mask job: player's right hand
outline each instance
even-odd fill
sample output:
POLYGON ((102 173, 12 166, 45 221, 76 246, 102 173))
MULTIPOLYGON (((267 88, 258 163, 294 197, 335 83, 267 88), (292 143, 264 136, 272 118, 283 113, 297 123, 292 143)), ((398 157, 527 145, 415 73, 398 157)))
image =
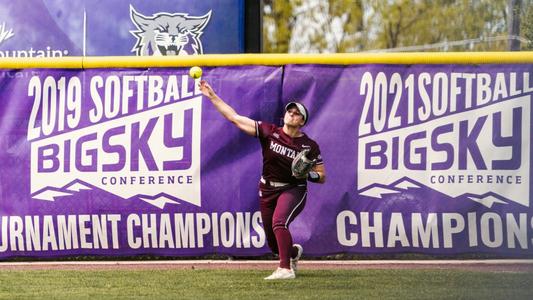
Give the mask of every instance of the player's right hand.
POLYGON ((214 99, 217 95, 216 94, 210 85, 205 80, 201 80, 199 83, 199 87, 202 94, 212 99, 213 97, 214 99))

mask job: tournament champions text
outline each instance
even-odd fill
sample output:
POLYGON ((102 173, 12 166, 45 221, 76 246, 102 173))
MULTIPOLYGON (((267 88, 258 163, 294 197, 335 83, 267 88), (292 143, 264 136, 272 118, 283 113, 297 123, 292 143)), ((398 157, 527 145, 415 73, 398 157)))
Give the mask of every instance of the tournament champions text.
POLYGON ((227 248, 261 248, 265 246, 266 240, 264 231, 261 224, 260 212, 191 213, 131 214, 126 215, 116 214, 93 214, 45 216, 0 216, 0 252, 29 252, 52 251, 59 254, 78 249, 98 250, 133 249, 194 249, 190 253, 197 249, 216 247, 227 248))

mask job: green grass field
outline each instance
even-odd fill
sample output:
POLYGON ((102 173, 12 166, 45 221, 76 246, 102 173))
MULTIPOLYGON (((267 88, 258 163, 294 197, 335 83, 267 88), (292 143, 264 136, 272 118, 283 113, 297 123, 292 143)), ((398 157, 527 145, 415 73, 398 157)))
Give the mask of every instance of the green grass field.
POLYGON ((269 275, 269 271, 241 270, 175 270, 114 271, 88 271, 48 270, 0 271, 0 299, 39 298, 44 299, 79 298, 132 299, 276 299, 462 299, 533 299, 533 273, 510 273, 504 272, 494 273, 447 270, 302 270, 296 280, 266 282, 263 277, 269 275))

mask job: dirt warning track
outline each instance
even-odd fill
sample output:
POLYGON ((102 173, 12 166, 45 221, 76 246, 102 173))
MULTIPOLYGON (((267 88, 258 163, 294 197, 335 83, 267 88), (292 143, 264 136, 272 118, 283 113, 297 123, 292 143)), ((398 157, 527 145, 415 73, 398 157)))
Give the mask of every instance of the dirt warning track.
MULTIPOLYGON (((277 261, 237 260, 167 260, 163 261, 109 261, 71 262, 0 262, 0 270, 158 270, 181 269, 261 269, 270 270, 277 267, 277 261)), ((330 260, 326 261, 320 260, 302 260, 299 265, 301 270, 313 270, 358 269, 362 270, 367 269, 448 269, 490 272, 510 272, 533 273, 533 260, 347 260, 330 260)))

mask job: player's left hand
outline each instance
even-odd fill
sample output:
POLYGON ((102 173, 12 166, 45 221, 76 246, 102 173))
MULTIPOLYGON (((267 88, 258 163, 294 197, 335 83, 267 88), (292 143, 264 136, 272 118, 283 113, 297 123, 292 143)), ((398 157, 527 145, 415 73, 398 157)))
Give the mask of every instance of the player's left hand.
POLYGON ((299 179, 307 178, 308 174, 312 169, 315 165, 317 160, 316 159, 310 160, 312 159, 307 158, 307 153, 308 154, 310 150, 309 149, 305 149, 298 154, 297 154, 293 161, 291 166, 292 174, 295 177, 299 179))

